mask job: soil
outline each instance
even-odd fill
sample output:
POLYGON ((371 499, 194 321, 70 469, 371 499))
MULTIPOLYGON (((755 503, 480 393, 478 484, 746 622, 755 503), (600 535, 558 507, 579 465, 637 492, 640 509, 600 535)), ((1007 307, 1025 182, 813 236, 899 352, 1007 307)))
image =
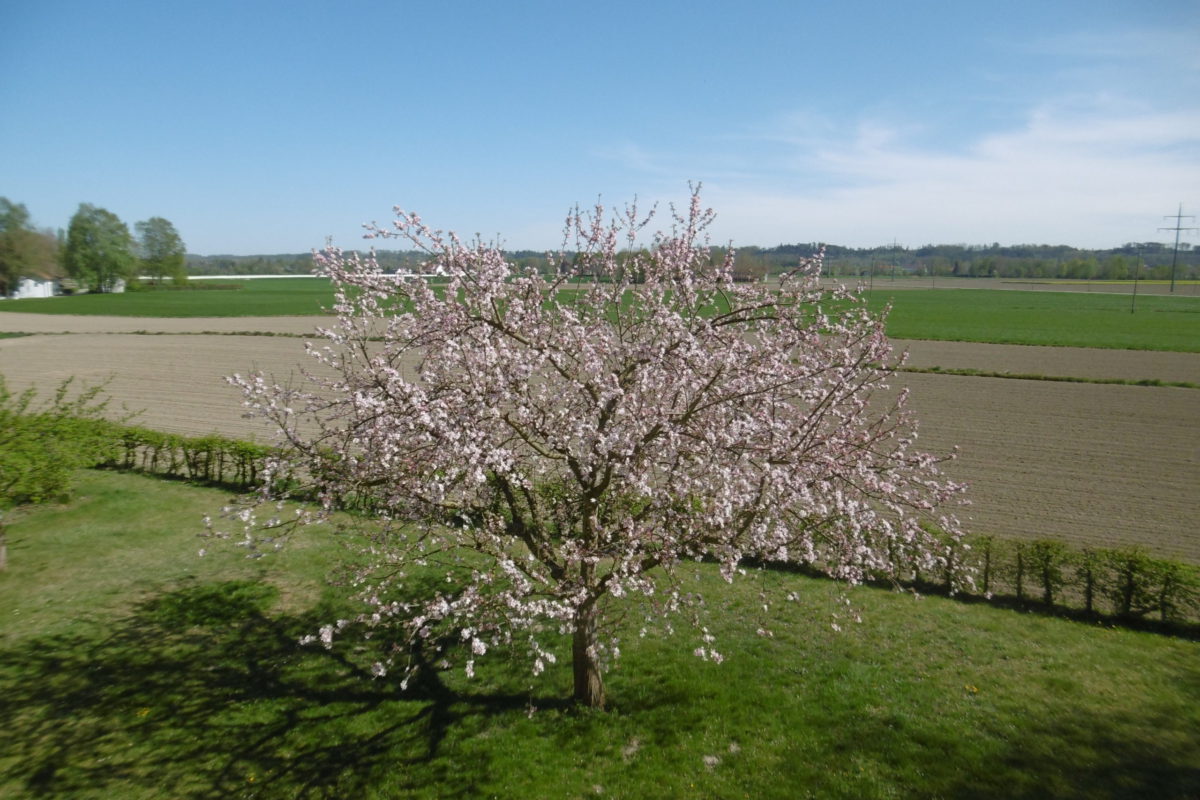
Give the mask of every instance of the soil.
POLYGON ((1200 563, 1200 526, 1197 521, 1200 474, 1200 428, 1195 421, 1200 405, 1200 389, 1064 383, 992 378, 905 374, 900 378, 912 391, 910 405, 920 422, 921 448, 939 454, 959 445, 959 457, 945 467, 948 475, 971 484, 972 505, 963 511, 974 531, 1010 537, 1063 539, 1078 545, 1117 546, 1144 544, 1154 552, 1200 563))
MULTIPOLYGON (((960 513, 973 531, 1010 537, 1057 538, 1080 545, 1110 546, 1144 544, 1154 553, 1200 562, 1197 488, 1200 484, 1200 390, 902 373, 893 382, 912 388, 911 407, 920 421, 921 447, 936 454, 960 447, 959 457, 945 466, 948 476, 971 483, 971 505, 960 513)), ((0 340, 0 372, 14 391, 33 385, 47 392, 70 376, 87 385, 106 380, 114 409, 141 410, 134 424, 189 435, 215 433, 270 442, 271 432, 263 421, 243 419, 240 393, 223 378, 261 368, 282 381, 298 377, 300 365, 309 366, 302 339, 293 336, 181 335, 191 331, 250 331, 307 334, 330 318, 142 319, 52 316, 0 313, 0 331, 74 331, 73 335, 40 335, 0 340), (163 335, 138 335, 122 331, 157 331, 163 335)), ((911 351, 910 365, 1083 377, 1174 380, 1200 383, 1200 354, 1188 354, 932 342, 896 342, 911 351)))
POLYGON ((911 340, 892 340, 895 350, 909 352, 907 366, 924 368, 937 367, 944 369, 973 369, 999 373, 1097 379, 1146 380, 1200 384, 1200 353, 1038 346, 911 340))

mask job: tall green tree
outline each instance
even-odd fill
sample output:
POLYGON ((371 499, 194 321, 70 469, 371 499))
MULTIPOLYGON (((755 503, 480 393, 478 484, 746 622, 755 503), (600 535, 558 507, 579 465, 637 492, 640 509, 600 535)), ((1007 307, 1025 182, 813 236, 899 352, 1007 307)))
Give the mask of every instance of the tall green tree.
POLYGON ((14 203, 7 198, 0 197, 0 297, 10 294, 16 287, 17 280, 23 276, 38 276, 47 277, 57 273, 57 242, 54 236, 43 231, 35 230, 30 223, 30 215, 24 204, 14 203))
POLYGON ((70 221, 63 256, 64 265, 69 275, 92 291, 110 291, 122 280, 130 282, 134 279, 137 263, 133 250, 135 243, 126 224, 110 211, 83 202, 70 221))
POLYGON ((0 233, 15 229, 29 228, 30 219, 28 210, 24 204, 14 203, 6 197, 0 197, 0 233))
POLYGON ((186 248, 174 225, 167 219, 160 217, 153 217, 147 220, 137 222, 135 226, 138 236, 138 251, 142 273, 153 277, 157 283, 169 277, 178 285, 186 282, 185 260, 186 248))

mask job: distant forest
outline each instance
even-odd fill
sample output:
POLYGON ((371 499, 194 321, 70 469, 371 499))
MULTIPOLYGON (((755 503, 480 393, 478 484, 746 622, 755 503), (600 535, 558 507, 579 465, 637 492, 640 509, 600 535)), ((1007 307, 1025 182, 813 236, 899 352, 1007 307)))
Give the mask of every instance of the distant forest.
MULTIPOLYGON (((1105 250, 1085 250, 1062 245, 930 245, 914 248, 895 247, 853 248, 827 244, 825 263, 826 274, 845 277, 904 276, 987 277, 1021 279, 1133 279, 1135 266, 1141 263, 1140 279, 1165 279, 1170 277, 1173 246, 1147 241, 1105 250)), ((312 270, 312 255, 307 254, 186 256, 189 275, 278 274, 309 274, 312 270)), ((751 246, 737 249, 737 273, 740 278, 751 280, 793 269, 802 258, 814 255, 819 245, 808 243, 764 248, 751 246)), ((418 251, 379 251, 375 256, 385 271, 418 269, 426 257, 418 251)), ((560 267, 559 259, 544 252, 520 250, 507 253, 511 261, 549 273, 560 267)), ((1200 250, 1181 243, 1176 266, 1176 279, 1200 279, 1200 250)), ((723 257, 723 249, 714 248, 714 258, 723 257)))

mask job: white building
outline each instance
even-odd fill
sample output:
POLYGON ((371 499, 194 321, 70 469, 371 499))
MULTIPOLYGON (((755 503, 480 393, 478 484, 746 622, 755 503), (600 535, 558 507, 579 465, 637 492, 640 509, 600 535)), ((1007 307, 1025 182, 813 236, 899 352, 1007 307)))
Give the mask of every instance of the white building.
POLYGON ((52 297, 61 293, 60 277, 48 270, 40 272, 31 272, 20 275, 10 286, 9 298, 14 299, 43 298, 52 297))

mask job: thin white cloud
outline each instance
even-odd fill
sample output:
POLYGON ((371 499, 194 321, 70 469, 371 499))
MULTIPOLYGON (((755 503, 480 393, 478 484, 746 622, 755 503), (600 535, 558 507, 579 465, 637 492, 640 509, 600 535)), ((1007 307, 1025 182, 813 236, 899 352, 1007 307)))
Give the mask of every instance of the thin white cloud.
POLYGON ((1044 37, 1036 37, 1023 44, 1016 44, 1009 47, 1034 54, 1060 56, 1084 61, 1117 63, 1134 62, 1144 65, 1149 61, 1175 72, 1193 73, 1200 72, 1200 53, 1195 46, 1197 30, 1194 26, 1177 29, 1149 29, 1100 32, 1096 31, 1079 31, 1044 37))
POLYGON ((911 245, 932 242, 1043 242, 1107 248, 1127 241, 1156 239, 1156 224, 1181 201, 1190 208, 1200 199, 1200 109, 1146 110, 1143 105, 1104 95, 1085 99, 1077 96, 1058 102, 1044 102, 1029 111, 1022 125, 981 135, 953 152, 909 144, 908 130, 879 121, 861 122, 851 136, 821 138, 789 128, 764 136, 782 151, 765 154, 748 171, 705 170, 706 156, 676 154, 660 159, 639 148, 637 161, 659 182, 669 175, 706 179, 706 200, 720 212, 716 236, 760 245, 816 240, 862 246, 879 244, 897 237, 911 245))
POLYGON ((1193 201, 1200 186, 1200 111, 1165 112, 1126 119, 1043 106, 1035 110, 1023 128, 986 135, 965 153, 949 155, 931 151, 908 151, 899 146, 879 146, 861 139, 849 148, 822 153, 825 168, 860 178, 878 176, 872 183, 822 198, 826 211, 813 221, 840 232, 877 235, 893 225, 839 224, 831 212, 902 222, 908 236, 927 241, 1043 241, 1107 247, 1128 240, 1154 238, 1146 226, 1178 200, 1193 201))
MULTIPOLYGON (((1136 30, 1116 33, 1080 33, 1041 38, 1007 47, 1009 54, 1036 54, 1057 59, 1049 69, 1016 77, 994 76, 994 85, 1017 86, 1004 99, 1004 113, 990 120, 991 130, 980 130, 986 115, 962 117, 972 125, 938 129, 936 120, 878 116, 840 122, 818 112, 779 116, 741 134, 720 134, 665 153, 631 145, 620 165, 649 177, 666 192, 692 178, 706 181, 706 199, 720 214, 714 236, 755 244, 820 240, 851 245, 878 245, 897 237, 911 245, 932 242, 1043 242, 1098 247, 1158 238, 1157 224, 1182 201, 1186 212, 1200 208, 1200 50, 1194 46, 1194 30, 1136 30)), ((979 107, 966 106, 962 113, 971 116, 979 107)))

